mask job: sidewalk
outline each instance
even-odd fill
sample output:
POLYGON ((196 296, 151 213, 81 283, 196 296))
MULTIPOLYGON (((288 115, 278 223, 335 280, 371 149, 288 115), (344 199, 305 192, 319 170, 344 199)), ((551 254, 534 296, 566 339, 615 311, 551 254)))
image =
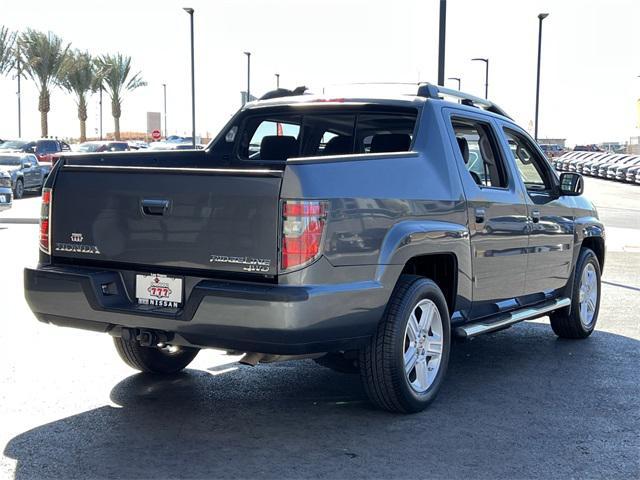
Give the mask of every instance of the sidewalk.
POLYGON ((12 209, 0 212, 0 223, 27 224, 37 224, 39 221, 41 201, 41 197, 38 195, 28 194, 21 199, 13 201, 12 209))

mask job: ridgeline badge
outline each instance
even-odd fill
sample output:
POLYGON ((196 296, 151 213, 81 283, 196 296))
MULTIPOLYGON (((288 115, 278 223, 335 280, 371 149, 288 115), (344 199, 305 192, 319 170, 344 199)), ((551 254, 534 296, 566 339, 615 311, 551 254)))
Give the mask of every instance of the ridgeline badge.
POLYGON ((249 272, 255 272, 264 273, 268 272, 270 268, 271 260, 267 259, 261 259, 249 257, 228 256, 218 255, 211 255, 210 260, 211 263, 222 263, 242 265, 242 270, 249 272))

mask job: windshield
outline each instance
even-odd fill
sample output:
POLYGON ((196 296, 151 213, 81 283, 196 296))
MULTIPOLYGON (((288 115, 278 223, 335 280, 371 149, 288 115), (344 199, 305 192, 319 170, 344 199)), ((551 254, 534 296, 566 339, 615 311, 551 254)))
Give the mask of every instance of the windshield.
POLYGON ((27 142, 14 140, 15 141, 7 141, 3 143, 0 145, 0 149, 19 149, 23 147, 27 142))
POLYGON ((102 145, 103 144, 95 143, 82 143, 84 144, 80 144, 77 148, 77 151, 82 152, 96 152, 102 145))
POLYGON ((10 156, 4 156, 0 157, 0 165, 7 166, 18 166, 21 164, 20 157, 10 156))

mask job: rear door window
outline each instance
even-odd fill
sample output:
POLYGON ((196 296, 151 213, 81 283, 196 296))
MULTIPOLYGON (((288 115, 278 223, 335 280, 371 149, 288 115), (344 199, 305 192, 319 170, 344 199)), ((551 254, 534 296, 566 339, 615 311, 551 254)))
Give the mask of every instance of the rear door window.
POLYGON ((469 175, 479 187, 506 188, 508 184, 504 166, 493 130, 488 123, 469 119, 453 118, 452 124, 461 157, 469 175))

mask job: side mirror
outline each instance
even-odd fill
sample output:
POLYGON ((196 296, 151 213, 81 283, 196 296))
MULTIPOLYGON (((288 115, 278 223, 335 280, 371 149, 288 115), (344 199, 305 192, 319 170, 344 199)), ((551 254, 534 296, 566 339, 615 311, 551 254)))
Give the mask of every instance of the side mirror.
POLYGON ((582 175, 576 173, 570 172, 565 172, 560 175, 560 191, 562 195, 571 196, 578 196, 583 194, 584 188, 584 181, 582 175))
POLYGON ((26 169, 33 167, 31 166, 33 165, 29 162, 25 162, 23 165, 23 168, 26 169))

